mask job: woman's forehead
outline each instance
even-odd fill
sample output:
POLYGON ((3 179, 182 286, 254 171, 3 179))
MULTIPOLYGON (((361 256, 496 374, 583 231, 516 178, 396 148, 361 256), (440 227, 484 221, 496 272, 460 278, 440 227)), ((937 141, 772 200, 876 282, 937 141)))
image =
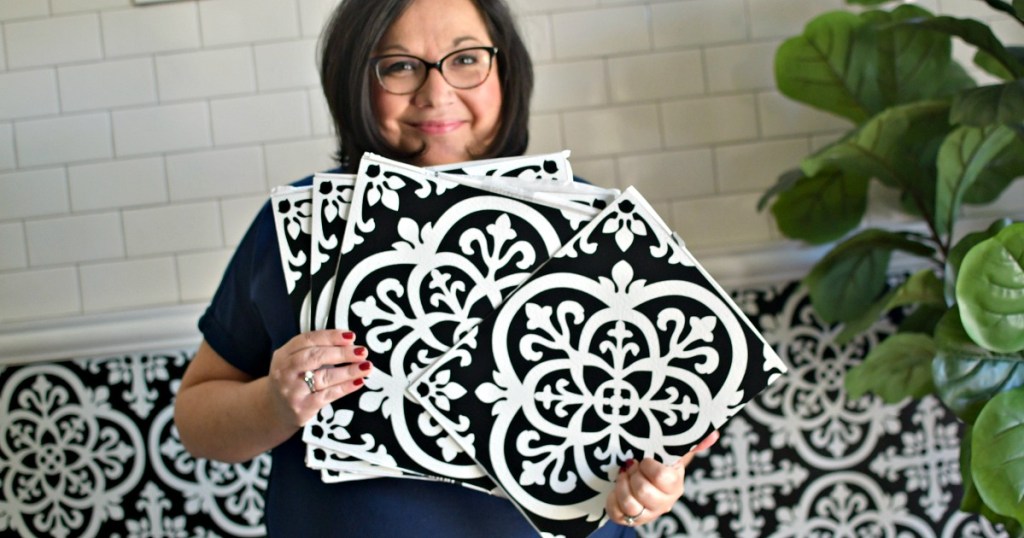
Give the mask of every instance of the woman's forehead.
POLYGON ((491 45, 491 40, 481 14, 473 0, 412 0, 405 10, 388 29, 375 49, 376 53, 404 53, 416 54, 439 53, 466 46, 491 45))

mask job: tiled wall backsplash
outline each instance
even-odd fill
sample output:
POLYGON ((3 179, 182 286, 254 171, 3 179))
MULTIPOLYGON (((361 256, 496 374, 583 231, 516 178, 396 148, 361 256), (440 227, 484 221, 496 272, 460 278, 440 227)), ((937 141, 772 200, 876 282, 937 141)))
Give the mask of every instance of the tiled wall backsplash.
MULTIPOLYGON (((205 302, 210 297, 233 248, 271 187, 332 166, 334 142, 315 67, 316 38, 335 0, 202 0, 133 7, 131 0, 0 0, 0 327, 205 302)), ((512 0, 536 63, 537 85, 533 106, 531 153, 571 149, 575 172, 601 186, 638 186, 699 257, 796 247, 779 238, 767 214, 756 212, 755 202, 778 174, 846 128, 845 123, 787 100, 775 90, 771 64, 776 46, 817 13, 844 6, 841 0, 512 0)), ((956 15, 993 17, 980 0, 932 0, 919 2, 930 9, 956 15)), ((997 23, 995 30, 1023 43, 1019 27, 997 23)))

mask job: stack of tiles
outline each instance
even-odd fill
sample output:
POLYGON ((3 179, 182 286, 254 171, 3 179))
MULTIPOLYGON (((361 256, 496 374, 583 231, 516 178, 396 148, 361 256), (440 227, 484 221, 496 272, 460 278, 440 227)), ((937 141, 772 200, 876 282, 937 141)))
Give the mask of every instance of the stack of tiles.
POLYGON ((303 429, 307 464, 329 482, 391 477, 446 481, 509 498, 542 535, 587 536, 607 521, 603 506, 622 462, 650 456, 671 463, 723 423, 785 371, 785 366, 741 312, 635 189, 609 190, 574 181, 566 152, 420 168, 367 153, 354 175, 316 174, 312 186, 280 188, 271 193, 286 284, 301 331, 335 327, 355 331, 375 367, 364 388, 327 406, 303 429))

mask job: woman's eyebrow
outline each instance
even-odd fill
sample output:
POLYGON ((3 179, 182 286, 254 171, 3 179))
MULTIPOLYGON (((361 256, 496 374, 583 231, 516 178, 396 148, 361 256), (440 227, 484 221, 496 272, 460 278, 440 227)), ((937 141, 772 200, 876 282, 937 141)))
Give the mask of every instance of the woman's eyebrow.
MULTIPOLYGON (((403 45, 398 43, 381 46, 381 47, 377 49, 377 54, 390 53, 407 53, 410 51, 403 45)), ((484 43, 480 39, 473 36, 461 36, 456 38, 452 42, 452 47, 454 48, 467 42, 473 42, 484 43)))

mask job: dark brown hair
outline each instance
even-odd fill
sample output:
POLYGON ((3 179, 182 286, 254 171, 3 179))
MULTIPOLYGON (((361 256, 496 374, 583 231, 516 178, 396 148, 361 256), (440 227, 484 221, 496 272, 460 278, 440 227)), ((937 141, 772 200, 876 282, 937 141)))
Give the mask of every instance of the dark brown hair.
MULTIPOLYGON (((407 160, 421 154, 425 148, 410 153, 395 148, 384 139, 372 110, 370 84, 375 82, 371 74, 370 61, 373 51, 390 26, 413 0, 343 0, 333 14, 320 39, 320 75, 325 97, 339 138, 338 161, 345 170, 358 163, 363 153, 372 152, 394 159, 407 160)), ((529 105, 533 84, 532 62, 515 25, 514 19, 504 0, 473 0, 482 16, 493 44, 499 49, 497 74, 502 88, 502 101, 498 130, 489 148, 475 159, 519 155, 525 152, 528 142, 529 105)))

